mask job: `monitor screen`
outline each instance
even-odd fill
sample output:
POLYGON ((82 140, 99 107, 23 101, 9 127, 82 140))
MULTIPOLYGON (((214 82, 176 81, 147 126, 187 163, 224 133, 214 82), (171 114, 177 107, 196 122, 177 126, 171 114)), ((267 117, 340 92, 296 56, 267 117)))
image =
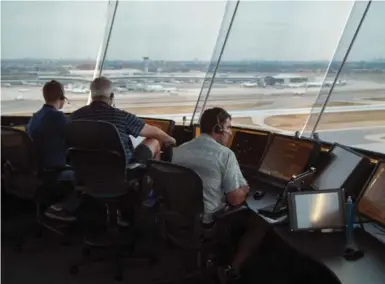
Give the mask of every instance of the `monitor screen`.
MULTIPOLYGON (((232 130, 232 134, 230 138, 229 136, 228 143, 229 144, 225 146, 230 147, 232 144, 233 138, 234 140, 235 134, 239 131, 245 131, 244 129, 237 127, 232 127, 231 132, 232 130)), ((201 130, 199 125, 195 125, 194 128, 194 137, 196 137, 200 136, 201 132, 201 130)), ((249 134, 256 131, 250 130, 249 134)))
POLYGON ((385 163, 380 163, 377 167, 375 172, 371 179, 368 183, 358 204, 358 209, 359 213, 364 215, 369 218, 376 221, 385 226, 385 163))
POLYGON ((293 175, 298 175, 303 173, 308 163, 314 147, 314 143, 310 141, 305 141, 283 136, 274 136, 265 156, 262 161, 259 171, 262 173, 281 179, 285 181, 289 181, 293 175))
POLYGON ((196 137, 200 136, 200 126, 196 125, 194 127, 194 137, 196 137))
POLYGON ((342 188, 355 169, 358 167, 363 158, 361 155, 350 150, 344 148, 336 144, 331 150, 329 160, 325 168, 320 172, 312 183, 312 187, 316 189, 321 190, 333 188, 342 188))
POLYGON ((241 167, 250 167, 257 168, 264 152, 269 137, 268 133, 262 132, 248 133, 250 132, 237 131, 234 137, 230 148, 234 152, 241 167))
POLYGON ((289 195, 289 209, 290 225, 292 230, 311 230, 318 229, 341 228, 344 226, 345 222, 344 217, 343 192, 340 190, 330 190, 328 191, 317 191, 293 193, 289 195))
POLYGON ((169 134, 170 124, 171 126, 171 121, 164 120, 160 120, 148 118, 143 118, 144 122, 150 125, 155 126, 161 129, 165 132, 169 134))

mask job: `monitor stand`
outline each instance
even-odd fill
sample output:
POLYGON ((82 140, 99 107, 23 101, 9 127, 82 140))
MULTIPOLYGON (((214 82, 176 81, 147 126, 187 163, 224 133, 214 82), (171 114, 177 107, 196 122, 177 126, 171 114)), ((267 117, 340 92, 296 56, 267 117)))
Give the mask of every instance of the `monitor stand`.
POLYGON ((258 210, 260 214, 269 218, 274 219, 278 219, 288 214, 287 202, 288 198, 288 193, 294 190, 300 190, 300 183, 304 181, 304 179, 315 173, 315 168, 311 167, 309 170, 297 176, 292 176, 290 181, 285 188, 283 192, 279 195, 275 204, 266 207, 258 210))

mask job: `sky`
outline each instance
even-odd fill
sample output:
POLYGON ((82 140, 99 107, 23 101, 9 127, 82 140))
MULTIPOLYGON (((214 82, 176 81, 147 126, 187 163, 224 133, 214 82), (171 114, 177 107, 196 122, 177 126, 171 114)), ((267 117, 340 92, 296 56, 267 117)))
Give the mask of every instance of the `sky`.
MULTIPOLYGON (((331 60, 333 55, 341 57, 345 52, 364 9, 366 1, 355 4, 350 1, 241 1, 224 51, 223 60, 331 60), (341 34, 344 36, 338 46, 341 34)), ((228 26, 232 9, 226 9, 226 0, 216 1, 119 1, 106 59, 139 60, 145 55, 155 60, 209 60, 212 56, 221 26, 228 26)), ((104 39, 108 15, 112 14, 113 2, 98 1, 1 1, 1 58, 96 59, 100 47, 104 39)), ((385 2, 375 1, 372 5, 351 52, 348 60, 371 60, 377 58, 385 58, 385 16, 385 2)))

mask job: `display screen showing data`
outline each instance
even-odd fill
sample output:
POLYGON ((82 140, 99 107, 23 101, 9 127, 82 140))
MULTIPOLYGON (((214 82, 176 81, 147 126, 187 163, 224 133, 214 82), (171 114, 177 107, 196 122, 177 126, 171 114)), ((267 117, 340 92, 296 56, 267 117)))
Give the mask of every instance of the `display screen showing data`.
POLYGON ((381 163, 377 168, 375 173, 365 189, 361 199, 360 200, 358 206, 358 211, 369 218, 378 222, 385 226, 385 164, 381 163))
POLYGON ((235 135, 231 145, 231 150, 234 152, 241 167, 241 168, 246 167, 257 169, 257 168, 262 157, 269 137, 268 133, 261 132, 255 133, 250 133, 246 132, 238 131, 235 135))
POLYGON ((293 194, 290 201, 293 207, 293 211, 290 213, 295 216, 291 220, 292 229, 304 230, 305 229, 317 229, 338 228, 344 226, 344 217, 341 199, 341 192, 337 191, 332 192, 314 192, 306 194, 293 194))
POLYGON ((304 141, 282 136, 274 136, 271 144, 268 149, 266 154, 261 164, 259 171, 265 174, 287 181, 289 181, 293 175, 298 175, 304 172, 314 147, 314 143, 310 141, 304 141))
POLYGON ((358 167, 363 158, 362 156, 339 146, 335 145, 331 151, 328 163, 324 169, 318 174, 312 185, 313 188, 320 190, 329 189, 333 189, 342 188, 355 169, 358 167))

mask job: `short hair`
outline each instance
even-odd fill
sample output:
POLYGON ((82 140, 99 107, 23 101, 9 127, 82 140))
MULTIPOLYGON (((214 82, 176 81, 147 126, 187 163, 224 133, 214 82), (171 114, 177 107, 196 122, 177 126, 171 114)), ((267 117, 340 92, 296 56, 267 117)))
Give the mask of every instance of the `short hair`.
POLYGON ((93 80, 90 86, 91 93, 91 97, 103 97, 110 98, 112 91, 112 82, 108 79, 106 77, 100 76, 102 77, 98 77, 93 80))
POLYGON ((216 107, 209 109, 205 110, 201 117, 200 122, 200 128, 202 133, 210 134, 214 131, 214 127, 218 124, 223 125, 227 119, 231 120, 231 116, 227 111, 222 108, 218 107, 216 107))
POLYGON ((64 90, 63 85, 59 82, 55 80, 52 80, 48 82, 43 86, 43 95, 45 102, 50 103, 55 102, 58 100, 63 100, 65 99, 64 94, 64 90))

